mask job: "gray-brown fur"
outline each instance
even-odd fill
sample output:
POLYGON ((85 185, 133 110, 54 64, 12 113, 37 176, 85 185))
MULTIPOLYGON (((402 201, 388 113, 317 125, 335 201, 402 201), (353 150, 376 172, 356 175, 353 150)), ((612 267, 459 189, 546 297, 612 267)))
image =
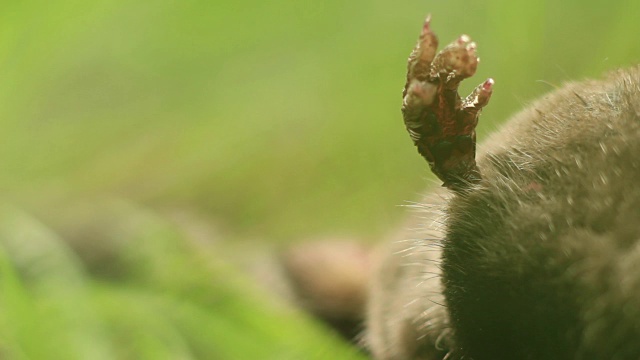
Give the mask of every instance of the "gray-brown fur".
POLYGON ((478 165, 484 175, 482 181, 464 193, 437 196, 439 204, 424 207, 443 211, 429 211, 426 225, 433 223, 437 226, 421 236, 413 233, 387 251, 371 291, 367 339, 375 359, 440 359, 447 353, 448 359, 640 359, 640 201, 640 88, 640 68, 613 73, 604 80, 569 84, 534 103, 517 115, 479 148, 478 165), (433 280, 434 273, 442 279, 433 280))
POLYGON ((376 257, 377 267, 371 283, 368 308, 366 343, 376 359, 432 359, 440 358, 446 354, 446 349, 450 347, 447 315, 440 280, 440 258, 443 234, 442 216, 449 194, 440 190, 425 198, 424 205, 417 206, 418 213, 405 228, 409 231, 398 234, 386 244, 380 247, 376 257), (415 356, 420 352, 420 357, 415 356))

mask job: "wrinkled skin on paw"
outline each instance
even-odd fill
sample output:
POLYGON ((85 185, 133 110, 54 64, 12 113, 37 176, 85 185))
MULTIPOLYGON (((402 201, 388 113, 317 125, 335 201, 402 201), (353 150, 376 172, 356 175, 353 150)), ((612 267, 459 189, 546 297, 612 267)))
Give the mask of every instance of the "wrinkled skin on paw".
POLYGON ((444 186, 454 190, 462 190, 470 184, 478 182, 481 177, 475 161, 476 137, 475 129, 481 109, 487 104, 492 93, 494 81, 490 78, 475 88, 473 92, 463 100, 456 91, 461 81, 475 73, 479 60, 476 54, 476 45, 467 35, 463 35, 436 54, 438 43, 436 36, 430 28, 430 15, 426 20, 417 44, 408 60, 407 80, 403 93, 403 102, 402 111, 406 127, 419 152, 428 162, 433 172, 444 182, 444 186))

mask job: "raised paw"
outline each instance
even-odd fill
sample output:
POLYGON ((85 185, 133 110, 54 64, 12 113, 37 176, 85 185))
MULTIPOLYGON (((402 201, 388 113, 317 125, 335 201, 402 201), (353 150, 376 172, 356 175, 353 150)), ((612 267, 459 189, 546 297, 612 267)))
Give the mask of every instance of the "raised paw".
POLYGON ((430 26, 430 16, 427 16, 419 40, 408 60, 407 80, 403 93, 403 104, 402 109, 405 125, 420 154, 428 161, 431 169, 444 183, 443 185, 454 190, 461 190, 480 180, 480 173, 475 162, 476 136, 475 129, 481 109, 487 104, 492 93, 494 81, 490 79, 479 85, 465 100, 458 95, 458 86, 462 80, 471 76, 475 73, 479 60, 476 54, 476 44, 466 35, 461 36, 436 54, 438 41, 430 26))

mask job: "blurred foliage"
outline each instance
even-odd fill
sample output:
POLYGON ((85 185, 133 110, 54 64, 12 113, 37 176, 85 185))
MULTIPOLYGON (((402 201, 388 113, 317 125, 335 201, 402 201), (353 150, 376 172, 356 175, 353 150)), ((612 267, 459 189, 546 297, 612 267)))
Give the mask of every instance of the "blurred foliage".
POLYGON ((216 260, 216 253, 201 245, 197 246, 173 225, 144 209, 123 201, 113 201, 107 206, 122 218, 111 222, 112 228, 103 231, 117 231, 126 241, 114 264, 131 270, 118 280, 89 277, 87 271, 56 233, 29 215, 14 208, 0 209, 0 240, 3 246, 0 252, 0 347, 3 358, 14 359, 275 359, 358 359, 358 354, 335 336, 320 328, 298 312, 265 296, 228 267, 216 260))
POLYGON ((377 0, 299 2, 287 0, 222 2, 212 1, 36 0, 3 2, 0 13, 0 184, 5 204, 0 215, 0 357, 22 359, 198 358, 215 359, 269 359, 354 358, 358 356, 330 332, 267 296, 226 260, 243 256, 236 244, 258 241, 281 245, 319 233, 348 233, 375 239, 397 224, 404 211, 395 205, 413 199, 433 179, 404 132, 399 112, 406 60, 427 12, 433 13, 433 26, 443 45, 465 32, 478 42, 482 61, 477 75, 464 86, 465 92, 488 76, 496 78, 496 93, 481 119, 480 139, 532 99, 569 80, 597 76, 606 71, 638 62, 640 45, 634 38, 639 29, 640 1, 411 1, 397 3, 377 0), (113 253, 95 262, 105 265, 106 277, 94 277, 79 259, 93 256, 91 251, 113 253), (88 245, 87 253, 78 255, 67 244, 88 245))

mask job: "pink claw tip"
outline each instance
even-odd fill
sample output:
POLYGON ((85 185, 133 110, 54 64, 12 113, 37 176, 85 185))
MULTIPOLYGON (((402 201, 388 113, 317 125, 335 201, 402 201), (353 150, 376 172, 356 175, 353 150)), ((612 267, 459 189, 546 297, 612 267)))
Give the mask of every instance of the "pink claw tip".
POLYGON ((495 82, 494 81, 492 78, 488 78, 482 85, 482 89, 486 91, 487 91, 491 90, 495 82))
POLYGON ((464 34, 460 36, 456 41, 458 45, 463 45, 471 41, 470 37, 468 35, 464 34))
POLYGON ((431 31, 430 26, 431 18, 431 14, 428 14, 424 22, 423 29, 422 28, 422 33, 423 35, 431 31))

